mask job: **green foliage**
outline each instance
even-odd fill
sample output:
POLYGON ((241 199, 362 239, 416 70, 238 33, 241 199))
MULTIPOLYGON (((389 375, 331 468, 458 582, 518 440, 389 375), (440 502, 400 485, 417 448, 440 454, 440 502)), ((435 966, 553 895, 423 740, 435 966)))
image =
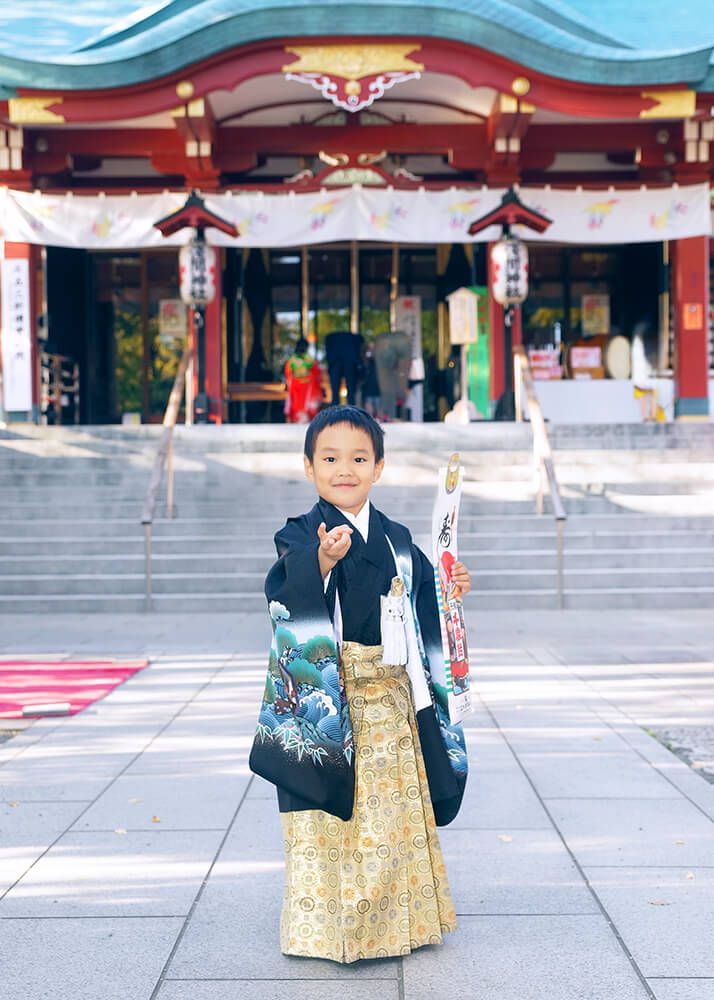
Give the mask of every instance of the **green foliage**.
POLYGON ((302 683, 311 685, 315 687, 320 687, 322 683, 321 673, 313 664, 302 658, 297 658, 289 663, 289 670, 297 685, 302 683))
POLYGON ((287 648, 294 648, 297 644, 297 640, 294 634, 287 628, 280 626, 275 629, 275 641, 279 655, 280 654, 284 653, 287 648))
MULTIPOLYGON (((324 339, 331 331, 349 329, 350 319, 350 308, 348 304, 340 308, 329 309, 319 308, 316 318, 314 312, 309 321, 309 329, 311 333, 315 333, 320 344, 324 344, 324 339)), ((345 290, 345 296, 350 295, 348 286, 345 290)))
POLYGON ((276 691, 272 676, 268 673, 263 699, 267 704, 274 704, 276 699, 276 691))
POLYGON ((268 669, 270 673, 274 676, 279 676, 278 661, 275 651, 272 647, 270 650, 269 659, 268 669))
POLYGON ((159 335, 158 316, 148 321, 148 336, 151 346, 152 361, 150 391, 151 409, 153 413, 162 413, 166 408, 184 346, 183 341, 178 339, 169 343, 162 341, 159 335))
POLYGON ((382 309, 363 304, 361 309, 360 318, 360 328, 364 333, 366 339, 370 340, 384 332, 389 332, 390 328, 390 315, 388 306, 382 309))
POLYGON ((143 336, 141 315, 137 312, 124 309, 115 311, 114 327, 116 346, 116 373, 117 403, 119 412, 141 412, 143 408, 142 368, 143 364, 143 336))
MULTIPOLYGON (((143 412, 143 383, 144 341, 142 317, 137 307, 130 307, 117 308, 114 315, 114 332, 116 347, 116 371, 117 405, 120 412, 143 412)), ((184 344, 179 340, 169 343, 162 341, 159 335, 158 317, 152 317, 147 324, 147 334, 150 346, 151 360, 148 374, 151 412, 156 414, 163 413, 166 407, 184 344)))
POLYGON ((334 643, 328 636, 317 636, 308 640, 305 644, 303 650, 303 657, 312 663, 315 663, 324 658, 337 656, 334 643))

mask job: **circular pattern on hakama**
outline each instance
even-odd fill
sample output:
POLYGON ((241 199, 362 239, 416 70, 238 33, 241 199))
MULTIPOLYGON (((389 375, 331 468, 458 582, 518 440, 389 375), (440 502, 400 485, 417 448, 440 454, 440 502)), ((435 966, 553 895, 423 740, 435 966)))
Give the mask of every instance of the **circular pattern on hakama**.
POLYGON ((352 819, 345 823, 317 809, 281 814, 286 856, 286 885, 281 920, 281 949, 286 954, 325 958, 348 963, 359 959, 405 955, 423 945, 441 943, 443 933, 456 929, 456 918, 437 835, 407 675, 405 669, 382 665, 381 647, 346 642, 342 650, 344 674, 355 740, 355 801, 352 819))

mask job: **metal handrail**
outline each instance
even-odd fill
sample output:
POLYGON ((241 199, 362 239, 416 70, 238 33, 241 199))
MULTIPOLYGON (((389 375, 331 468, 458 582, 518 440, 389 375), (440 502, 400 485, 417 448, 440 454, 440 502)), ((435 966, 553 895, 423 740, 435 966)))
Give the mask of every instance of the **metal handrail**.
POLYGON ((523 345, 516 345, 513 352, 516 421, 523 422, 523 412, 524 392, 527 401, 529 418, 532 430, 534 459, 538 480, 538 490, 536 500, 536 508, 538 515, 544 512, 544 497, 546 482, 553 509, 557 532, 557 587, 559 608, 564 608, 564 532, 567 515, 562 501, 555 471, 550 443, 540 403, 536 395, 533 377, 527 353, 523 345))
POLYGON ((178 416, 184 384, 188 385, 186 377, 187 371, 191 363, 192 349, 187 345, 181 358, 162 422, 163 428, 158 450, 152 470, 143 506, 141 521, 144 528, 145 584, 145 611, 152 611, 152 530, 154 517, 165 466, 167 467, 167 516, 172 519, 175 515, 174 493, 173 444, 173 432, 178 416))

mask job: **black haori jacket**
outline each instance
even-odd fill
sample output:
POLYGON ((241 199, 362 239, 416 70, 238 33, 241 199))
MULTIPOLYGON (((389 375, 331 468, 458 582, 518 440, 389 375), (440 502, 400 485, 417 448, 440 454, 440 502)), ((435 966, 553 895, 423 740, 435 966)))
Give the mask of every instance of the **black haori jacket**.
MULTIPOLYGON (((337 573, 331 575, 327 595, 318 562, 318 525, 324 520, 328 529, 347 521, 334 506, 320 499, 308 513, 290 519, 275 536, 278 559, 267 575, 265 589, 274 634, 265 690, 249 762, 252 770, 277 786, 280 812, 319 808, 346 821, 352 816, 354 796, 354 761, 352 727, 331 614, 337 573)), ((407 528, 376 511, 392 548, 414 612, 421 668, 410 672, 419 735, 437 825, 446 825, 454 819, 461 805, 467 774, 467 759, 462 726, 449 722, 446 689, 433 682, 429 665, 444 661, 433 570, 425 554, 415 546, 407 528)))

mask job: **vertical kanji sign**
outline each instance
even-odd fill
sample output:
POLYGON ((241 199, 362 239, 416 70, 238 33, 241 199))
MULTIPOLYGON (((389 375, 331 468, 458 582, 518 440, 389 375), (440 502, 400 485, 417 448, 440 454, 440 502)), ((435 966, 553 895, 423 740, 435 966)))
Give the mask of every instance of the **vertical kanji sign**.
POLYGON ((32 410, 32 341, 29 276, 29 263, 27 259, 3 259, 2 264, 1 294, 2 298, 2 338, 3 406, 6 412, 27 412, 32 410))

